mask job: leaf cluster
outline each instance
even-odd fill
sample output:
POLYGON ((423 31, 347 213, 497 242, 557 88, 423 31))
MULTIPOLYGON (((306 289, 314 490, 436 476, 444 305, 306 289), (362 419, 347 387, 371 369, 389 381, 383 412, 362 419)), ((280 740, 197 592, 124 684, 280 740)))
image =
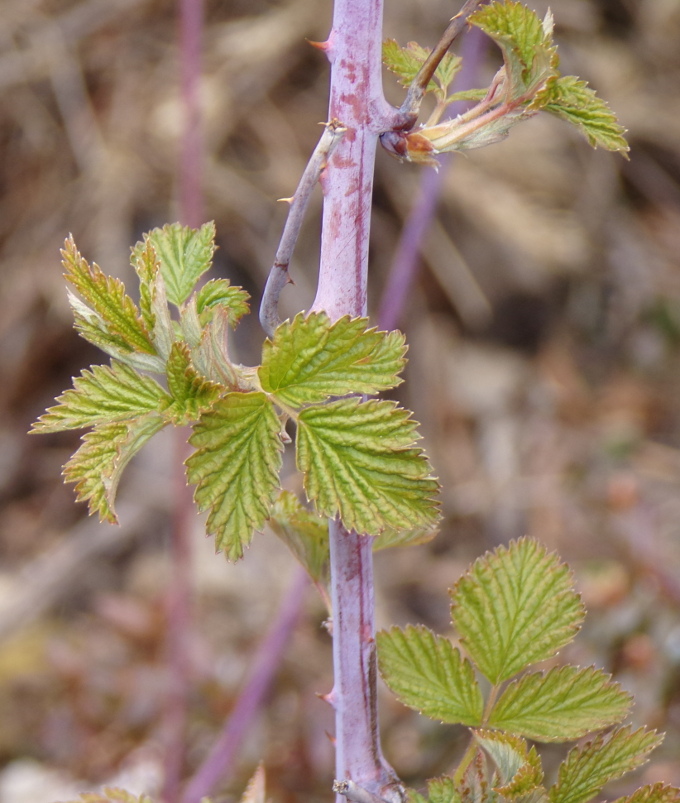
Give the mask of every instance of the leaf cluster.
MULTIPOLYGON (((625 154, 629 149, 623 128, 612 111, 585 82, 574 76, 562 76, 559 70, 559 59, 553 37, 553 20, 550 11, 542 21, 536 13, 517 0, 497 0, 479 7, 468 19, 468 23, 479 28, 496 43, 502 52, 503 64, 488 88, 449 95, 443 83, 444 76, 453 78, 450 62, 426 89, 438 98, 438 116, 432 118, 422 127, 404 136, 403 150, 410 161, 437 165, 433 157, 438 153, 478 148, 504 139, 513 126, 543 110, 570 123, 594 146, 625 154), (477 104, 454 119, 438 122, 446 106, 456 100, 475 100, 477 104)), ((383 58, 387 68, 400 76, 402 83, 409 86, 429 52, 413 42, 402 48, 396 42, 387 41, 383 49, 383 58)))
POLYGON ((322 580, 322 526, 319 517, 339 517, 347 528, 362 534, 384 535, 392 543, 421 538, 436 525, 438 484, 418 443, 419 436, 409 412, 392 402, 370 398, 399 384, 406 350, 402 334, 371 329, 366 319, 345 317, 333 322, 322 312, 285 321, 263 345, 261 365, 249 368, 233 361, 228 350, 228 334, 248 310, 248 293, 221 278, 197 285, 212 264, 215 231, 212 222, 196 230, 176 224, 151 231, 132 250, 131 262, 139 280, 139 304, 135 303, 119 280, 106 275, 96 264, 88 264, 69 237, 62 252, 66 278, 77 292, 70 294, 77 331, 112 357, 111 365, 85 370, 33 427, 34 433, 86 428, 90 430, 63 470, 67 481, 75 483, 77 496, 104 520, 116 521, 114 501, 121 474, 131 459, 153 435, 168 426, 190 426, 193 453, 186 462, 188 481, 195 486, 195 500, 200 510, 207 511, 207 529, 230 560, 240 559, 254 532, 262 529, 277 504, 283 448, 291 440, 286 429, 291 421, 296 433, 296 460, 316 515, 283 497, 276 508, 282 534, 300 526, 308 539, 298 537, 298 549, 316 580, 322 580))
MULTIPOLYGON (((431 51, 413 42, 409 42, 405 47, 401 47, 394 39, 388 39, 383 43, 382 54, 383 62, 388 69, 399 77, 399 82, 402 86, 409 87, 427 58, 431 51)), ((425 91, 432 94, 439 100, 448 105, 459 97, 447 95, 449 88, 462 65, 462 58, 447 53, 443 57, 425 91)))
MULTIPOLYGON (((577 635, 585 613, 568 568, 536 541, 523 539, 481 557, 450 591, 452 621, 458 637, 453 641, 418 625, 379 632, 377 639, 380 671, 387 685, 404 704, 439 722, 465 725, 473 731, 470 747, 454 774, 429 781, 426 796, 410 790, 411 803, 501 803, 588 803, 607 783, 640 766, 661 740, 657 732, 621 725, 632 703, 629 695, 602 670, 565 665, 539 671, 534 665, 551 659, 577 635), (590 735, 589 739, 572 748, 560 766, 554 784, 547 784, 540 757, 530 742, 569 742, 590 735)), ((659 785, 646 787, 619 803, 680 801, 680 791, 659 785)))

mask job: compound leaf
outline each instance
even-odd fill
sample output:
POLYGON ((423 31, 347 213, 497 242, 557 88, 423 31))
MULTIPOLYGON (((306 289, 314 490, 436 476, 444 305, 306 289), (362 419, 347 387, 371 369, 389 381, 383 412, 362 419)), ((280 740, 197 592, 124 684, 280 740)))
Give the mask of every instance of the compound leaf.
POLYGON ((196 295, 196 301, 197 311, 201 318, 202 323, 206 323, 210 318, 210 314, 213 308, 217 306, 224 308, 228 311, 228 319, 231 327, 235 327, 239 320, 250 311, 248 301, 251 295, 240 287, 231 285, 228 279, 215 279, 208 282, 200 288, 196 295))
POLYGON ((259 375, 262 388, 282 404, 296 407, 324 401, 331 396, 343 396, 352 393, 374 394, 393 387, 403 381, 396 376, 403 369, 405 349, 403 334, 396 331, 388 333, 367 328, 367 319, 346 316, 332 323, 327 314, 322 312, 305 316, 301 312, 290 322, 285 322, 278 327, 272 339, 265 341, 259 375))
MULTIPOLYGON (((399 77, 402 86, 410 86, 431 51, 414 42, 410 42, 404 47, 400 46, 394 39, 388 39, 383 42, 382 55, 383 63, 388 69, 399 77)), ((447 52, 437 68, 434 75, 437 81, 431 79, 425 91, 434 93, 443 99, 446 95, 446 88, 450 85, 461 66, 462 60, 447 52)))
MULTIPOLYGON (((549 793, 550 803, 585 803, 597 795, 605 784, 620 777, 645 763, 649 754, 663 739, 655 732, 641 728, 633 732, 629 726, 612 731, 608 734, 600 734, 593 740, 583 745, 573 748, 559 767, 557 784, 552 787, 549 793)), ((644 791, 639 789, 640 798, 636 803, 641 803, 648 800, 647 793, 640 794, 644 791)), ((657 789, 657 793, 665 802, 667 793, 657 789)))
POLYGON ((173 422, 177 425, 182 425, 198 419, 201 413, 209 409, 214 403, 223 391, 222 387, 199 374, 193 366, 191 361, 189 347, 184 343, 177 342, 173 344, 167 364, 167 376, 168 388, 173 399, 172 408, 173 422))
POLYGON ((467 22, 478 27, 497 43, 502 50, 511 99, 517 99, 536 91, 547 81, 556 74, 557 58, 556 50, 552 42, 552 22, 550 16, 543 23, 536 14, 522 3, 511 0, 486 4, 470 15, 467 22))
POLYGON ((62 251, 64 276, 80 294, 82 301, 71 294, 70 299, 74 314, 76 329, 89 341, 111 353, 105 346, 127 352, 141 352, 153 356, 157 353, 139 310, 132 299, 126 294, 124 284, 119 280, 104 273, 96 263, 89 264, 78 251, 73 238, 68 237, 62 251))
POLYGON ((403 630, 395 627, 377 634, 377 640, 380 672, 387 685, 404 704, 433 719, 448 723, 458 723, 470 726, 480 726, 483 714, 483 698, 475 677, 472 665, 448 639, 437 635, 425 627, 408 626, 403 630))
POLYGON ((495 685, 509 678, 529 665, 549 658, 573 638, 583 620, 584 610, 579 597, 573 589, 570 570, 554 554, 550 554, 535 540, 521 539, 478 559, 452 590, 452 617, 466 650, 480 671, 495 685))
POLYGON ((332 517, 339 516, 346 527, 362 534, 377 534, 385 528, 404 529, 433 526, 439 516, 435 496, 439 487, 438 482, 430 476, 430 464, 420 449, 414 448, 416 424, 410 418, 410 413, 391 402, 372 400, 362 402, 356 398, 349 398, 302 410, 297 419, 297 465, 303 473, 306 493, 320 514, 332 517))
POLYGON ((207 532, 215 535, 217 550, 224 550, 229 560, 236 560, 242 557, 244 548, 252 538, 253 531, 262 529, 276 497, 283 445, 280 436, 281 426, 272 404, 263 393, 255 392, 246 393, 234 392, 222 397, 196 424, 189 442, 198 449, 187 461, 189 482, 196 484, 195 499, 200 510, 209 510, 207 532))
POLYGON ((567 741, 579 738, 592 731, 602 729, 618 723, 626 716, 631 704, 631 697, 605 673, 592 667, 583 669, 573 666, 566 666, 553 669, 546 673, 542 672, 527 674, 509 684, 493 708, 487 720, 488 726, 505 730, 539 741, 567 741))
POLYGON ((133 252, 133 258, 138 255, 147 242, 151 243, 160 262, 161 270, 166 287, 168 300, 177 306, 183 304, 190 295, 201 276, 210 268, 214 251, 215 227, 212 221, 195 230, 177 223, 157 228, 146 234, 142 243, 138 243, 133 252))
POLYGON ((550 113, 572 124, 584 135, 592 146, 625 153, 630 149, 625 137, 625 130, 619 123, 616 116, 604 100, 598 97, 594 90, 590 88, 586 82, 574 76, 562 76, 553 81, 537 100, 541 109, 550 113))
POLYGON ((83 436, 83 443, 64 467, 65 481, 77 484, 75 488, 78 501, 87 501, 90 514, 98 513, 100 519, 114 523, 118 521, 113 507, 118 484, 123 471, 130 460, 154 434, 162 429, 169 422, 157 413, 151 412, 130 420, 102 424, 83 436))
POLYGON ((156 381, 140 374, 125 364, 115 361, 109 366, 94 366, 91 371, 85 369, 79 378, 74 379, 74 386, 56 399, 57 405, 48 409, 35 424, 32 431, 43 433, 92 427, 100 424, 133 418, 151 412, 161 412, 169 406, 171 399, 156 381))
POLYGON ((662 783, 658 783, 645 786, 639 789, 631 795, 617 799, 614 803, 680 803, 680 789, 666 785, 662 783))

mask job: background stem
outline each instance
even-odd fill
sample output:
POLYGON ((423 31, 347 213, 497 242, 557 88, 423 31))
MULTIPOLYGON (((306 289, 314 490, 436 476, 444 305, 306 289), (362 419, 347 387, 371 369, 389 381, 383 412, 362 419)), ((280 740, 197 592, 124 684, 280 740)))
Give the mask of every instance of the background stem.
POLYGON ((290 641, 294 627, 299 617, 304 594, 309 584, 307 573, 302 567, 298 567, 285 597, 280 603, 276 617, 261 643, 249 669, 247 679, 221 734, 204 761, 186 787, 180 803, 199 803, 203 797, 213 792, 218 782, 227 777, 232 770, 240 747, 271 685, 276 672, 279 668, 284 651, 290 641))
MULTIPOLYGON (((185 478, 184 464, 188 451, 185 431, 179 429, 173 434, 177 456, 174 481, 175 489, 171 528, 171 584, 168 594, 166 647, 168 659, 168 686, 165 716, 163 720, 164 760, 164 777, 161 797, 166 803, 178 801, 186 753, 189 690, 191 683, 190 641, 193 628, 191 571, 192 561, 190 514, 194 513, 192 495, 185 478)), ((179 43, 181 74, 181 95, 184 119, 178 166, 178 201, 180 222, 196 228, 202 223, 202 191, 201 180, 202 146, 200 131, 200 107, 201 39, 203 23, 203 0, 179 0, 179 43)))

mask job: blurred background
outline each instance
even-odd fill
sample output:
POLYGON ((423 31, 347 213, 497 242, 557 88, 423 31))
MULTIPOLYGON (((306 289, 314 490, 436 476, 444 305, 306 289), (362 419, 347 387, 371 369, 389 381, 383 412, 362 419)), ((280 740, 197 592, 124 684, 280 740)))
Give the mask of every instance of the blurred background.
MULTIPOLYGON (((475 556, 522 534, 536 536, 570 562, 590 613, 585 628, 565 658, 604 667, 637 696, 632 720, 666 731, 666 740, 637 782, 680 782, 680 91, 680 5, 677 0, 561 0, 554 9, 563 71, 586 78, 616 111, 629 133, 631 160, 594 150, 563 122, 540 116, 514 129, 506 142, 450 160, 442 168, 438 210, 423 246, 408 303, 396 322, 407 334, 410 361, 397 397, 415 412, 444 491, 442 533, 429 544, 377 555, 379 624, 423 622, 446 633, 450 625, 446 591, 475 556)), ((60 468, 77 446, 77 434, 27 437, 29 426, 84 367, 104 358, 73 332, 58 251, 70 231, 85 256, 130 284, 129 249, 146 230, 177 218, 178 153, 182 126, 176 4, 154 0, 0 0, 0 803, 49 803, 110 782, 141 791, 159 788, 167 680, 166 623, 168 543, 173 503, 173 436, 157 436, 128 471, 119 492, 120 527, 99 525, 61 482, 60 468)), ((214 269, 250 292, 257 307, 285 217, 277 198, 291 195, 326 118, 328 64, 306 40, 324 40, 330 28, 331 0, 206 0, 202 80, 205 218, 216 220, 219 248, 214 269)), ((195 629, 191 637, 187 777, 199 766, 234 703, 254 652, 292 579, 294 560, 270 532, 257 537, 244 562, 230 567, 202 534, 200 518, 192 516, 195 629)), ((315 695, 331 690, 330 645, 322 602, 310 588, 272 688, 216 801, 237 798, 260 758, 264 759, 272 801, 328 800, 333 768, 331 709, 315 695)), ((399 237, 428 169, 402 164, 379 151, 372 237, 371 312, 376 314, 387 285, 399 237)), ((407 782, 417 784, 451 766, 463 742, 459 730, 422 720, 384 694, 381 712, 386 755, 407 782)), ((458 6, 443 0, 387 0, 385 36, 432 46, 458 6)), ((287 316, 307 307, 315 294, 320 198, 315 196, 291 269, 296 286, 283 292, 282 309, 287 316)), ((253 315, 233 338, 237 359, 255 365, 263 336, 253 315)), ((478 67, 481 87, 499 64, 492 45, 478 67)), ((387 97, 399 104, 403 90, 386 74, 387 97)), ((548 2, 532 0, 541 15, 548 2)))

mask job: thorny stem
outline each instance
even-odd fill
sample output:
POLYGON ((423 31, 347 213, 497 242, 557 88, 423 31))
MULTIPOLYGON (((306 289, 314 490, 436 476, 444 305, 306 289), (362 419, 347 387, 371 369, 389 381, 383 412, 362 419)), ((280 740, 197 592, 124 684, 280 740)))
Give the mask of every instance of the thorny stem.
POLYGON ((280 323, 278 312, 278 302, 281 291, 291 281, 288 269, 313 189, 320 178, 332 153, 347 129, 335 118, 324 125, 324 131, 304 171, 294 195, 290 198, 280 199, 290 203, 290 208, 276 255, 264 291, 259 314, 260 322, 267 335, 271 337, 280 323))
POLYGON ((428 85, 441 61, 466 23, 467 17, 486 0, 466 0, 460 11, 454 16, 437 44, 432 50, 409 87, 405 100, 400 108, 400 112, 406 116, 413 117, 413 125, 419 113, 420 107, 428 85))
MULTIPOLYGON (((340 119, 348 130, 336 149, 321 180, 324 193, 323 224, 318 288, 312 309, 326 311, 333 320, 345 315, 358 316, 366 314, 368 249, 375 154, 378 134, 393 128, 400 116, 384 99, 381 74, 382 0, 335 0, 332 31, 324 47, 332 66, 330 92, 329 119, 340 119)), ((372 538, 346 530, 337 520, 331 520, 329 528, 331 560, 331 591, 333 614, 334 687, 329 697, 336 714, 336 779, 351 781, 376 797, 399 799, 399 787, 394 773, 384 760, 379 742, 376 690, 376 662, 372 538)))

